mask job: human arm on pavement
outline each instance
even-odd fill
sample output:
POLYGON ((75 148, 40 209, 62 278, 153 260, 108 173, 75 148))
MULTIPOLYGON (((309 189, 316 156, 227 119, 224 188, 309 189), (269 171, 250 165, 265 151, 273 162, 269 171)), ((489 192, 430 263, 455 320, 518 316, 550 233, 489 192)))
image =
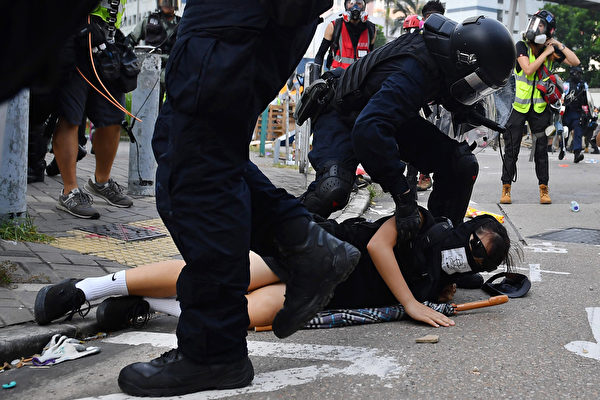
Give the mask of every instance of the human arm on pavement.
POLYGON ((381 277, 395 297, 404 307, 408 315, 413 319, 424 322, 435 327, 454 325, 454 322, 446 316, 426 306, 415 299, 402 274, 394 253, 394 247, 396 244, 396 225, 393 217, 385 222, 378 230, 368 243, 367 249, 374 264, 381 277))

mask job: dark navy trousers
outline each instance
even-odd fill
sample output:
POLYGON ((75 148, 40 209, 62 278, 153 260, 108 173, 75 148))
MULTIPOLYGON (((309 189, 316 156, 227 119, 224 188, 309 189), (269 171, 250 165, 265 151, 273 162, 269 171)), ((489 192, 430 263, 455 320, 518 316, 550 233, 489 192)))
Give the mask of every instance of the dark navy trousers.
POLYGON ((582 144, 583 128, 580 124, 580 119, 581 113, 576 111, 570 111, 565 113, 563 117, 563 121, 564 125, 568 126, 569 130, 573 132, 573 137, 572 146, 573 152, 580 151, 582 150, 582 144))
POLYGON ((178 38, 171 54, 166 73, 167 99, 156 122, 153 140, 153 148, 158 165, 156 181, 156 200, 159 213, 186 263, 177 281, 177 296, 182 308, 177 329, 178 346, 184 355, 200 363, 221 363, 239 360, 247 356, 246 333, 249 321, 245 296, 249 282, 249 252, 251 248, 266 256, 273 251, 273 236, 284 221, 309 214, 305 208, 283 189, 277 189, 249 160, 249 144, 257 117, 277 94, 300 60, 312 37, 317 24, 296 28, 282 28, 269 21, 263 28, 198 31, 190 30, 178 38))

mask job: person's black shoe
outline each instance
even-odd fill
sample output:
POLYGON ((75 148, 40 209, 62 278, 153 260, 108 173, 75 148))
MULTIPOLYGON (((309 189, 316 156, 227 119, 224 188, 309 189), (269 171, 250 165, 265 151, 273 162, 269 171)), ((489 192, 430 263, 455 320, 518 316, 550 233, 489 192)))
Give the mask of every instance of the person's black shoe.
POLYGON ((96 313, 97 324, 100 330, 110 332, 116 331, 132 327, 138 329, 142 327, 147 323, 150 314, 149 303, 139 296, 122 296, 118 297, 111 297, 103 301, 98 307, 96 313))
POLYGON ((27 182, 28 184, 38 182, 44 182, 44 166, 40 169, 28 168, 27 173, 27 182))
POLYGON ((582 154, 580 150, 574 152, 574 163, 578 163, 584 159, 584 155, 582 154))
POLYGON ((82 290, 75 287, 75 284, 81 280, 75 279, 68 279, 56 284, 43 287, 37 294, 34 306, 34 317, 36 322, 40 325, 45 325, 58 318, 70 313, 66 320, 69 320, 77 311, 83 317, 89 312, 89 308, 81 311, 81 307, 86 301, 85 295, 82 290))
POLYGON ((457 274, 452 280, 456 284, 458 288, 469 289, 477 289, 482 287, 484 280, 480 273, 465 273, 461 274, 457 274))
POLYGON ((47 165, 46 170, 46 174, 49 176, 55 176, 59 174, 60 173, 56 160, 56 158, 53 158, 51 162, 47 165))
POLYGON ((285 266, 289 275, 286 287, 284 307, 276 314, 272 325, 274 334, 281 339, 291 335, 299 329, 329 302, 334 292, 335 287, 349 276, 358 262, 361 255, 360 251, 353 246, 334 237, 312 221, 308 223, 308 232, 306 241, 300 245, 280 249, 281 257, 281 264, 285 266))
MULTIPOLYGON (((55 176, 61 173, 60 172, 60 171, 57 164, 55 156, 52 161, 47 165, 46 170, 46 174, 49 176, 55 176)), ((77 162, 84 158, 87 154, 87 152, 83 146, 79 145, 78 146, 77 162)))
POLYGON ((592 154, 600 154, 600 149, 596 148, 593 148, 595 149, 591 152, 589 153, 592 154))
POLYGON ((140 362, 128 365, 121 370, 118 379, 119 386, 124 393, 135 396, 177 396, 212 389, 233 389, 247 386, 253 381, 254 371, 250 358, 246 357, 240 361, 208 365, 198 364, 186 357, 177 349, 173 349, 148 362, 140 362))

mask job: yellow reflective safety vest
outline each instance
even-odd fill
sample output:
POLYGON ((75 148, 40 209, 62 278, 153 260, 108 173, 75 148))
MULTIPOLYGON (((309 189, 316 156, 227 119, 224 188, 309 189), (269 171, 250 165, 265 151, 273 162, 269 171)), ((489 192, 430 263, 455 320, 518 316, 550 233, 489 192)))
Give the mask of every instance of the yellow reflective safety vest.
MULTIPOLYGON (((537 71, 534 71, 531 75, 526 75, 522 69, 518 73, 516 67, 515 68, 516 87, 515 100, 512 107, 517 111, 523 113, 527 113, 530 109, 532 103, 533 103, 534 111, 541 114, 545 109, 547 104, 543 98, 541 93, 535 86, 537 78, 537 71)), ((525 42, 528 50, 529 62, 533 63, 536 58, 529 44, 525 42)), ((544 62, 549 71, 552 69, 552 61, 547 58, 544 62)))
MULTIPOLYGON (((94 15, 101 17, 106 23, 109 16, 108 8, 110 8, 110 4, 108 0, 102 0, 98 6, 89 14, 94 15)), ((120 28, 122 17, 124 13, 124 6, 127 0, 120 0, 119 9, 117 16, 117 20, 115 26, 117 29, 120 28)))

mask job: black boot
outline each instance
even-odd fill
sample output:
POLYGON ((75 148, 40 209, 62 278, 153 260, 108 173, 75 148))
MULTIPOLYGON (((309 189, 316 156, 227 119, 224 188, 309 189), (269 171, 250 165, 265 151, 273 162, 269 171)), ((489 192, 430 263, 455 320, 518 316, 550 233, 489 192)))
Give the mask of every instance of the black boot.
POLYGON ((43 161, 37 165, 32 166, 28 166, 27 173, 27 182, 28 184, 38 182, 44 182, 44 170, 46 166, 46 165, 45 161, 41 160, 43 161))
POLYGON ((286 284, 286 289, 284 306, 275 317, 273 324, 273 331, 277 337, 284 338, 291 335, 299 329, 329 302, 337 285, 346 279, 354 269, 360 258, 360 251, 353 246, 334 237, 314 222, 310 221, 307 225, 307 233, 306 240, 302 244, 280 248, 280 263, 285 266, 288 277, 286 284))
POLYGON ((132 327, 138 329, 142 327, 147 323, 150 314, 149 303, 139 296, 122 296, 118 297, 111 297, 103 301, 98 307, 96 313, 97 324, 100 330, 108 332, 112 332, 132 327))
POLYGON ((581 150, 575 150, 574 153, 574 163, 578 163, 584 159, 584 155, 581 152, 581 150))
POLYGON ((239 361, 220 364, 199 364, 186 357, 177 349, 174 349, 149 362, 140 362, 128 365, 121 370, 118 379, 119 386, 124 393, 135 396, 153 397, 182 395, 212 389, 233 389, 247 386, 253 381, 254 371, 250 359, 246 357, 239 361))

